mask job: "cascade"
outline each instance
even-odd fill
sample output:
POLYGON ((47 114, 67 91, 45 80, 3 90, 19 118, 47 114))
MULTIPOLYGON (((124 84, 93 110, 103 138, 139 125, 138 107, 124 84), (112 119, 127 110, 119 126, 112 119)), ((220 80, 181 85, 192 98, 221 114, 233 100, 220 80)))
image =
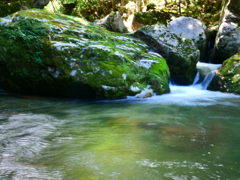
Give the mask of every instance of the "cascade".
POLYGON ((196 85, 200 79, 200 75, 201 75, 199 71, 198 71, 195 77, 194 81, 192 85, 196 85))
POLYGON ((201 84, 203 90, 207 90, 208 85, 209 85, 216 73, 215 71, 212 71, 208 73, 205 77, 202 83, 201 84))
MULTIPOLYGON (((190 86, 180 86, 170 83, 170 85, 171 93, 167 95, 161 95, 160 99, 164 102, 165 102, 164 98, 167 97, 167 99, 171 97, 173 97, 175 103, 177 103, 181 104, 184 98, 187 102, 190 99, 199 98, 199 96, 212 96, 212 93, 204 91, 202 90, 207 90, 207 88, 211 81, 215 75, 217 70, 223 65, 221 64, 215 64, 199 62, 198 61, 197 66, 198 71, 195 77, 193 84, 190 86)), ((127 99, 131 99, 132 100, 138 98, 143 98, 150 97, 154 95, 154 93, 147 88, 140 93, 134 96, 128 96, 127 99)), ((167 103, 169 100, 166 100, 167 103)))
POLYGON ((197 64, 198 73, 197 73, 193 83, 192 85, 197 85, 201 80, 200 86, 197 87, 201 88, 199 89, 206 90, 211 81, 215 75, 216 74, 216 70, 217 70, 223 65, 221 64, 215 64, 199 62, 197 64), (203 78, 202 82, 201 79, 201 78, 203 78))

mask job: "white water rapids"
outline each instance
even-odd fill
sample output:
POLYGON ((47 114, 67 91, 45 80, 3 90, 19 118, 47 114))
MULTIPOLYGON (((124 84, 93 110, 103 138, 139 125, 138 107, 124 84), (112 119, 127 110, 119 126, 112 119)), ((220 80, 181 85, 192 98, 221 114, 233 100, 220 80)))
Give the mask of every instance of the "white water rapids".
POLYGON ((207 106, 216 104, 231 105, 235 105, 230 102, 222 101, 220 101, 228 98, 233 99, 238 97, 240 97, 234 94, 218 92, 200 89, 202 88, 200 84, 199 85, 185 86, 176 86, 172 85, 170 86, 171 90, 171 93, 158 96, 154 96, 150 98, 145 100, 146 103, 155 104, 169 104, 185 106, 207 106))
POLYGON ((228 93, 224 93, 216 91, 211 91, 207 90, 207 88, 215 74, 215 71, 221 67, 223 65, 219 64, 213 64, 198 62, 197 65, 198 72, 192 85, 188 86, 186 86, 170 85, 171 92, 168 94, 152 96, 151 98, 141 99, 134 97, 128 97, 129 100, 139 100, 140 102, 144 102, 152 104, 171 104, 185 106, 207 106, 216 104, 233 105, 231 102, 221 101, 227 98, 234 99, 239 98, 239 96, 234 94, 228 93), (203 82, 199 82, 201 77, 204 77, 202 81, 203 82))

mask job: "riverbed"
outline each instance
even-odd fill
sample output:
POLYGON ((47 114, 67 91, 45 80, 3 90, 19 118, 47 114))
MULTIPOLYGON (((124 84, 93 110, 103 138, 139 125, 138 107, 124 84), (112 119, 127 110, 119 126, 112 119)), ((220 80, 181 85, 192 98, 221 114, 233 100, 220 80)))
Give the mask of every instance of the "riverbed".
POLYGON ((18 180, 46 180, 91 180, 95 179, 112 180, 164 180, 172 179, 176 180, 219 179, 240 179, 240 100, 238 95, 203 90, 190 86, 186 87, 172 86, 169 94, 142 99, 131 97, 127 99, 106 101, 85 101, 77 99, 56 98, 0 93, 0 179, 7 180, 13 179, 18 180))

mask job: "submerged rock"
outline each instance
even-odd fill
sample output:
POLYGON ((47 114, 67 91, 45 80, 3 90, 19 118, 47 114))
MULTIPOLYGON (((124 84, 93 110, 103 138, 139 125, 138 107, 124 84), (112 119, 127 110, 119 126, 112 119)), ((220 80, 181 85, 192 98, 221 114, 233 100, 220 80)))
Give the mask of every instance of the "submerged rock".
POLYGON ((240 15, 240 1, 238 0, 225 0, 224 3, 224 7, 222 12, 220 25, 218 31, 211 59, 211 62, 216 64, 221 63, 235 54, 239 51, 240 51, 240 15))
POLYGON ((42 95, 67 96, 86 98, 106 98, 110 99, 119 98, 123 98, 129 95, 135 95, 148 86, 157 94, 169 93, 169 70, 167 65, 165 59, 156 53, 149 53, 149 47, 141 41, 131 36, 111 32, 82 19, 60 14, 54 14, 40 10, 27 10, 25 11, 20 11, 8 17, 0 19, 0 87, 7 91, 11 92, 28 93, 42 95))
POLYGON ((135 98, 145 98, 154 96, 154 94, 152 90, 150 89, 146 89, 148 88, 145 89, 140 93, 136 95, 135 94, 135 98))
POLYGON ((199 61, 204 62, 206 61, 207 40, 206 33, 207 29, 206 28, 202 23, 202 22, 198 20, 191 17, 186 17, 182 16, 180 17, 175 19, 168 24, 168 29, 181 37, 186 38, 193 40, 194 43, 197 48, 199 49, 200 53, 200 57, 199 61))
POLYGON ((208 89, 211 90, 234 93, 239 94, 240 94, 240 52, 237 53, 237 54, 228 59, 224 61, 222 68, 218 70, 215 76, 209 86, 208 89))
POLYGON ((196 126, 190 126, 172 125, 168 125, 160 126, 161 140, 166 147, 169 147, 178 150, 195 150, 193 151, 211 148, 211 144, 216 144, 221 145, 227 140, 222 138, 222 133, 226 133, 226 129, 221 125, 220 124, 218 125, 213 125, 203 129, 196 126))
POLYGON ((192 84, 197 71, 196 69, 196 65, 198 61, 199 57, 199 50, 195 47, 193 42, 189 39, 182 38, 178 36, 174 33, 169 30, 163 25, 155 25, 153 26, 146 26, 139 29, 133 35, 143 40, 147 44, 149 45, 152 50, 158 53, 163 56, 166 60, 171 72, 171 76, 174 83, 181 85, 187 85, 192 84))

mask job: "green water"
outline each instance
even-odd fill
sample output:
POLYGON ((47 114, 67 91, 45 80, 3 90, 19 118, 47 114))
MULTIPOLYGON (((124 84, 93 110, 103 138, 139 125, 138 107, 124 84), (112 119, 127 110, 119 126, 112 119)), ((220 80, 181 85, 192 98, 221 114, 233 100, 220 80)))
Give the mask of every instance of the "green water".
POLYGON ((171 103, 169 99, 177 100, 178 96, 172 97, 168 95, 151 98, 144 100, 98 101, 85 102, 77 100, 59 99, 25 96, 14 96, 1 93, 0 99, 0 179, 29 180, 41 179, 52 180, 93 180, 97 179, 108 180, 163 180, 172 179, 176 180, 219 179, 240 179, 240 125, 239 96, 229 96, 222 95, 211 93, 212 98, 201 94, 201 98, 189 99, 189 96, 181 97, 179 101, 171 103))

